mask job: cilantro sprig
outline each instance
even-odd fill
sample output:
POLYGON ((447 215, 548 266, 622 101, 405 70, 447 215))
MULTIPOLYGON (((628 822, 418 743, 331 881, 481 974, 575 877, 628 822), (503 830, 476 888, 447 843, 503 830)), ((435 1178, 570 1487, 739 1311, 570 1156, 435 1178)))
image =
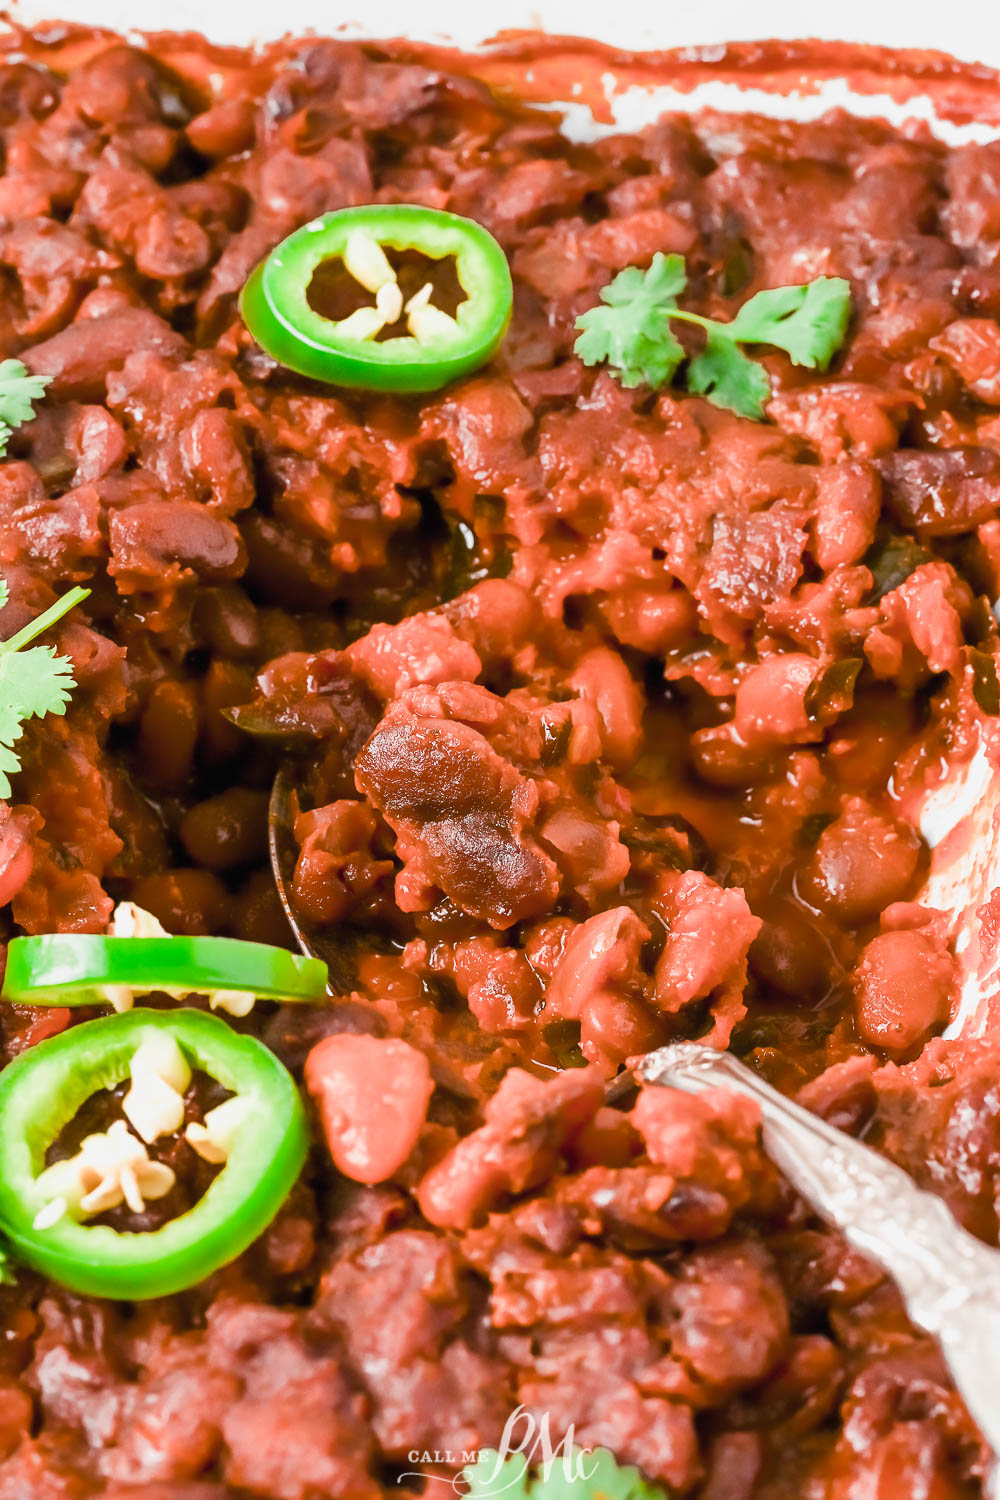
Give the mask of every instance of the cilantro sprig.
POLYGON ((16 359, 10 358, 0 361, 0 456, 5 455, 7 443, 15 428, 34 418, 33 403, 41 399, 49 382, 50 377, 42 375, 30 375, 22 362, 16 359))
POLYGON ((498 1464, 498 1454, 490 1449, 481 1452, 475 1464, 463 1470, 462 1477, 467 1486, 467 1500, 670 1500, 668 1491, 645 1480, 636 1467, 619 1465, 613 1454, 602 1448, 586 1451, 574 1447, 563 1457, 551 1458, 531 1477, 524 1453, 513 1453, 498 1464))
MULTIPOLYGON (((0 643, 0 797, 7 799, 11 793, 10 777, 20 769, 20 759, 14 748, 28 720, 52 714, 64 715, 74 683, 70 658, 57 654, 53 645, 30 646, 30 642, 60 619, 70 610, 89 596, 90 590, 74 587, 9 639, 0 643)), ((0 577, 0 610, 7 602, 10 593, 6 582, 0 577)))
POLYGON ((655 388, 670 384, 687 355, 669 325, 674 319, 696 325, 705 331, 704 349, 686 362, 686 386, 719 406, 760 421, 771 388, 766 370, 743 352, 740 344, 765 344, 785 350, 795 365, 824 370, 843 341, 851 311, 850 284, 840 277, 822 277, 807 284, 762 291, 747 301, 730 322, 721 322, 677 306, 677 299, 687 284, 684 256, 657 252, 647 270, 629 266, 600 292, 601 303, 577 318, 576 352, 587 366, 607 362, 627 388, 645 384, 655 388))

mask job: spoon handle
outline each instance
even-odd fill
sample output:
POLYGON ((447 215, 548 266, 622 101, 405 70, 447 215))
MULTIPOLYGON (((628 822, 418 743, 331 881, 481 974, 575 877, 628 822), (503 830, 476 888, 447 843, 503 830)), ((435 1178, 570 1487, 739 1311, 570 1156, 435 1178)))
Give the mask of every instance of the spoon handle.
POLYGON ((722 1086, 756 1099, 761 1109, 763 1146, 787 1180, 823 1219, 841 1231, 850 1244, 884 1269, 898 1285, 912 1322, 937 1337, 956 1386, 996 1457, 1000 1452, 1000 1255, 959 1226, 941 1199, 917 1187, 905 1171, 777 1092, 732 1055, 693 1043, 681 1043, 648 1054, 636 1065, 635 1075, 644 1082, 696 1094, 722 1086))

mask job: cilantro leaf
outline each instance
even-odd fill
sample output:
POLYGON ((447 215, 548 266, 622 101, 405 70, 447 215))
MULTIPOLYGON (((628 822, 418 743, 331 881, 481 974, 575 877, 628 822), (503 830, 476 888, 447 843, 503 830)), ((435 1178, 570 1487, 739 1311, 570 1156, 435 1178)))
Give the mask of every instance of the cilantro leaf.
POLYGON ((475 1465, 465 1469, 462 1474, 471 1500, 668 1500, 669 1492, 660 1486, 647 1482, 635 1467, 619 1465, 613 1454, 603 1447, 588 1452, 573 1446, 564 1456, 560 1455, 541 1465, 534 1478, 530 1478, 524 1454, 515 1453, 500 1461, 498 1454, 490 1450, 481 1453, 475 1465))
POLYGON ((768 344, 785 350, 795 364, 810 368, 825 369, 843 340, 851 310, 849 283, 842 278, 823 277, 803 286, 791 286, 762 291, 749 300, 726 327, 729 336, 741 342, 768 344))
POLYGON ((574 348, 587 366, 607 361, 620 375, 622 384, 631 389, 643 382, 655 388, 669 383, 684 356, 683 347, 670 330, 668 320, 675 308, 677 295, 687 285, 683 256, 656 254, 646 272, 632 266, 619 273, 600 293, 603 304, 579 316, 575 326, 582 331, 574 348))
POLYGON ((755 420, 762 420, 764 405, 770 394, 770 383, 766 370, 743 353, 726 332, 713 327, 708 330, 704 350, 690 361, 687 373, 688 386, 693 392, 703 395, 714 404, 755 420))
POLYGON ((30 375, 21 360, 9 358, 0 361, 0 457, 6 452, 6 444, 15 428, 33 419, 34 415, 33 403, 42 398, 51 377, 40 375, 30 375))
POLYGON ((602 300, 612 306, 630 306, 637 300, 644 300, 647 304, 668 305, 685 289, 687 280, 684 257, 678 254, 665 255, 658 251, 653 257, 650 266, 644 271, 637 267, 626 267, 600 294, 602 300))
POLYGON ((608 316, 609 309, 595 308, 578 319, 578 326, 584 330, 576 344, 576 351, 585 364, 592 365, 607 361, 619 374, 622 385, 629 389, 645 383, 654 388, 669 384, 685 353, 680 343, 669 331, 657 338, 649 336, 639 328, 614 323, 608 316))
MULTIPOLYGON (((12 790, 10 777, 20 769, 20 760, 14 748, 23 734, 24 726, 30 719, 65 714, 74 682, 71 661, 49 645, 29 646, 29 642, 90 594, 88 590, 75 587, 10 639, 0 643, 0 798, 9 798, 12 790)), ((0 609, 7 602, 9 591, 5 581, 0 578, 0 609)))
POLYGON ((57 655, 53 647, 40 646, 0 656, 0 797, 8 798, 12 790, 9 777, 19 769, 19 760, 13 748, 23 733, 24 724, 30 719, 51 714, 64 715, 74 681, 69 658, 57 655))
POLYGON ((622 271, 600 292, 601 304, 577 317, 576 352, 587 366, 607 362, 626 388, 645 383, 655 389, 670 383, 685 360, 685 351, 669 326, 672 319, 701 326, 707 336, 703 351, 687 362, 685 376, 687 388, 736 413, 761 421, 770 389, 767 372, 741 352, 739 344, 767 344, 784 350, 796 365, 825 370, 844 338, 851 310, 849 282, 839 277, 823 277, 805 285, 768 289, 753 296, 727 324, 677 306, 677 298, 687 285, 683 256, 656 254, 646 272, 632 266, 622 271))
POLYGON ((73 685, 72 665, 68 658, 57 654, 53 646, 36 646, 9 654, 0 655, 0 703, 14 703, 21 718, 43 717, 50 713, 64 715, 73 685))
POLYGON ((10 777, 20 769, 20 759, 12 748, 23 732, 23 723, 8 706, 0 706, 0 798, 6 800, 11 796, 12 788, 10 777))

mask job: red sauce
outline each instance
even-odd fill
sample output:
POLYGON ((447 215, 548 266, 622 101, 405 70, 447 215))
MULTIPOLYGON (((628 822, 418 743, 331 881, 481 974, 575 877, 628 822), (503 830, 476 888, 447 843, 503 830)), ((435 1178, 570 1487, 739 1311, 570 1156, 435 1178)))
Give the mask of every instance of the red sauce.
MULTIPOLYGON (((622 56, 588 43, 512 38, 473 58, 423 46, 289 41, 259 54, 166 37, 139 51, 104 33, 56 28, 11 40, 0 76, 0 350, 55 378, 35 421, 15 434, 0 473, 0 564, 12 591, 0 625, 7 636, 72 581, 94 594, 58 631, 79 683, 67 718, 32 724, 0 844, 5 931, 101 931, 117 898, 132 897, 172 929, 291 942, 266 861, 266 791, 288 754, 301 774, 293 895, 300 921, 337 949, 350 976, 328 1007, 257 1012, 249 1023, 304 1081, 316 1104, 314 1158, 285 1211, 249 1255, 188 1295, 136 1310, 85 1301, 30 1279, 0 1294, 0 1496, 310 1500, 395 1493, 401 1471, 454 1474, 464 1450, 495 1444, 517 1405, 699 1500, 976 1500, 987 1457, 932 1345, 908 1326, 893 1287, 806 1213, 760 1153, 754 1113, 727 1095, 699 1102, 656 1089, 611 1109, 603 1085, 628 1056, 676 1038, 705 1037, 900 1160, 985 1238, 996 1239, 997 1102, 992 1048, 941 1042, 958 989, 948 920, 918 904, 930 857, 915 822, 920 788, 997 708, 994 628, 1000 508, 1000 145, 948 148, 925 131, 833 114, 808 125, 702 111, 587 144, 567 142, 546 102, 576 82, 594 104, 609 66, 621 84, 736 79, 778 88, 845 73, 859 91, 930 94, 952 120, 1000 118, 996 75, 935 55, 782 43, 733 46, 720 55, 622 56), (478 217, 501 239, 516 278, 515 320, 497 360, 473 379, 418 402, 332 391, 282 372, 252 343, 234 304, 247 273, 287 232, 328 208, 375 201, 421 201, 478 217), (774 394, 760 425, 673 391, 628 390, 573 357, 574 322, 617 271, 660 250, 686 256, 692 307, 726 318, 757 289, 834 273, 851 279, 855 317, 832 373, 810 373, 764 352, 774 394)), ((72 1021, 63 1010, 2 1016, 8 1056, 72 1021)))

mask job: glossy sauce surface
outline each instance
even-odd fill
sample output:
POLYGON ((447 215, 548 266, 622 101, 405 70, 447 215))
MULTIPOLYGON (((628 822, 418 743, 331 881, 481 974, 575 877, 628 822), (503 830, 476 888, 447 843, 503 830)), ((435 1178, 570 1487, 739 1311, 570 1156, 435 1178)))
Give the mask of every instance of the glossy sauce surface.
MULTIPOLYGON (((398 1493, 402 1469, 455 1470, 407 1454, 491 1446, 517 1405, 699 1500, 976 1500, 986 1456, 932 1346, 908 1327, 892 1287, 806 1214, 759 1153, 754 1117, 728 1096, 698 1102, 655 1090, 610 1110, 602 1086, 628 1056, 678 1037, 710 1038, 942 1191, 969 1227, 995 1240, 1000 1140, 992 1047, 939 1042, 956 997, 947 918, 917 904, 929 857, 914 821, 920 790, 999 707, 989 600, 1000 594, 1000 145, 948 149, 924 132, 834 115, 810 125, 702 112, 580 145, 510 91, 531 57, 538 88, 609 65, 598 49, 515 41, 478 60, 409 46, 296 41, 256 54, 167 37, 142 50, 96 33, 21 35, 0 73, 1 350, 54 377, 47 400, 0 467, 0 564, 12 590, 0 626, 9 635, 71 581, 92 586, 90 608, 59 627, 79 683, 68 717, 32 725, 0 849, 6 931, 99 931, 127 896, 171 929, 291 942, 266 861, 266 793, 289 755, 301 784, 294 896, 303 921, 344 936, 357 981, 323 1008, 258 1008, 249 1024, 303 1080, 315 1103, 314 1159, 286 1209, 253 1251, 194 1292, 133 1312, 28 1281, 0 1295, 4 1325, 0 1496, 308 1500, 398 1493), (339 392, 287 375, 257 349, 235 312, 242 281, 281 238, 322 211, 370 201, 422 202, 479 218, 502 242, 515 276, 515 320, 497 360, 473 378, 420 401, 339 392), (574 322, 616 272, 661 250, 686 256, 691 307, 726 319, 757 289, 833 274, 851 279, 855 316, 832 372, 813 375, 764 350, 774 396, 760 425, 673 391, 628 390, 573 357, 574 322)), ((937 79, 953 113, 997 110, 995 78, 925 58, 858 55, 866 80, 937 79)), ((68 1011, 4 1011, 8 1056, 71 1023, 68 1011)), ((764 48, 754 67, 823 71, 834 55, 764 48)), ((620 73, 674 82, 701 62, 631 58, 620 73)))

